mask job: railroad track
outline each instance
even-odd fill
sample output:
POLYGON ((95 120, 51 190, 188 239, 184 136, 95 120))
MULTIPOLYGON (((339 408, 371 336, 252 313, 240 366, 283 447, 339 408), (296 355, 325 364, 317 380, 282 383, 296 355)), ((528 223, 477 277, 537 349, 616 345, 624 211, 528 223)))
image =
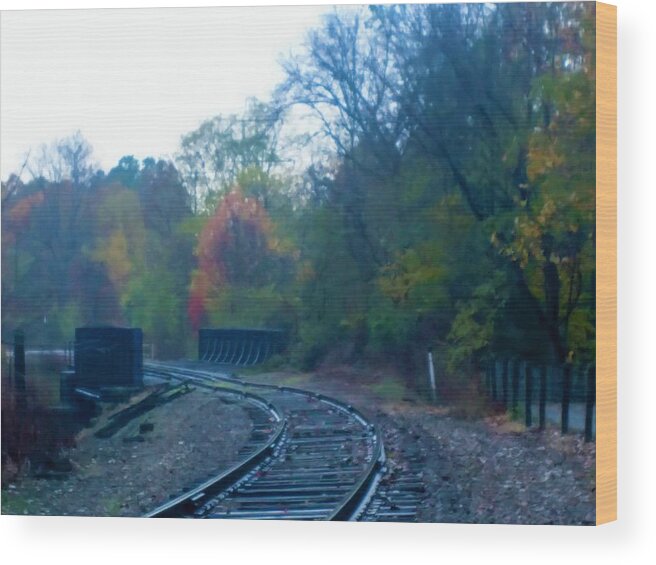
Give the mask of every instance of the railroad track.
POLYGON ((159 363, 148 363, 144 369, 146 376, 177 380, 216 390, 243 404, 254 422, 253 433, 241 453, 243 459, 225 472, 183 493, 146 515, 150 517, 169 517, 247 519, 340 520, 375 519, 377 512, 383 520, 407 520, 416 509, 416 503, 407 498, 391 503, 389 488, 376 492, 385 475, 385 451, 379 430, 353 407, 322 395, 295 388, 247 382, 221 374, 159 363))

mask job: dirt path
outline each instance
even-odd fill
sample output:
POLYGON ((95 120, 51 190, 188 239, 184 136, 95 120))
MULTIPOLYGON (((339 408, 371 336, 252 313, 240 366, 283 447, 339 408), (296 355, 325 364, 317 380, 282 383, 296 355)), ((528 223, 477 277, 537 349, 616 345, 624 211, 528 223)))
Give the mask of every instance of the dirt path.
POLYGON ((105 516, 139 516, 168 500, 169 496, 198 483, 226 468, 236 460, 238 451, 248 438, 251 430, 251 420, 238 405, 225 403, 217 394, 198 389, 135 419, 111 438, 100 439, 93 436, 93 429, 83 430, 76 448, 67 453, 75 469, 66 479, 41 479, 27 477, 8 485, 2 492, 2 514, 105 516), (147 424, 140 431, 141 424, 147 424))

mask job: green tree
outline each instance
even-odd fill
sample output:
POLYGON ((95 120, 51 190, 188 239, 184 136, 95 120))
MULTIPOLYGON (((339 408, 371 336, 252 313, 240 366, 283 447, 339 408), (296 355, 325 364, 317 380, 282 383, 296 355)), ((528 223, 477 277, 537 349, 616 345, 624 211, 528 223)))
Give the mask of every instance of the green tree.
POLYGON ((247 169, 255 168, 269 175, 279 160, 277 148, 280 125, 280 110, 252 99, 244 116, 231 115, 227 116, 217 116, 203 122, 199 128, 183 136, 181 143, 181 149, 176 158, 176 162, 184 183, 191 196, 193 209, 195 213, 211 209, 218 199, 227 194, 238 180, 238 176, 247 169))

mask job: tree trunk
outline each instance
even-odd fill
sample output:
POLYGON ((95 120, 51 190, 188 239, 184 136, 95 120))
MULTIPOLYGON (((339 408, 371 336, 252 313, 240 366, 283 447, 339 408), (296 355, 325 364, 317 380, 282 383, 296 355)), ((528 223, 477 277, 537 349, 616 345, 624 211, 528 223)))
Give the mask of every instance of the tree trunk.
POLYGON ((562 402, 561 409, 561 432, 564 434, 568 433, 569 427, 569 408, 571 396, 572 363, 566 362, 563 368, 562 402))

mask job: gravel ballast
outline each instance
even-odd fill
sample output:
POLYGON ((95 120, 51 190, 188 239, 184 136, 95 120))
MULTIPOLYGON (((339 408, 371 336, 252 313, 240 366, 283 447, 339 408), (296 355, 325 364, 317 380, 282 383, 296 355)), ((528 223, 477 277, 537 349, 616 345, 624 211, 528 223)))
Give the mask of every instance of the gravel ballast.
POLYGON ((63 454, 72 462, 73 471, 63 479, 40 479, 28 475, 8 485, 2 492, 2 514, 93 516, 140 516, 167 501, 169 497, 193 486, 227 468, 238 460, 238 452, 250 435, 252 424, 246 413, 239 405, 225 402, 220 395, 210 391, 196 389, 133 420, 112 437, 105 439, 94 437, 92 428, 81 431, 76 447, 63 454))
MULTIPOLYGON (((459 418, 448 406, 436 407, 421 401, 392 377, 344 367, 307 374, 284 372, 244 376, 249 380, 294 386, 320 392, 354 405, 379 426, 383 434, 391 476, 411 472, 420 476, 424 487, 416 518, 421 522, 588 525, 595 522, 595 443, 584 443, 580 434, 561 435, 554 427, 542 432, 527 429, 503 415, 472 419, 459 418)), ((239 448, 248 440, 252 424, 239 405, 225 403, 214 393, 197 390, 141 416, 110 439, 100 440, 89 431, 68 454, 75 470, 64 480, 24 478, 3 489, 2 509, 5 514, 109 516, 140 516, 182 491, 221 471, 236 461, 239 448), (152 431, 143 432, 142 423, 152 424, 152 431)))
POLYGON ((352 404, 378 425, 383 434, 389 467, 401 476, 406 470, 420 475, 426 488, 416 514, 419 522, 590 525, 595 523, 595 443, 583 443, 581 434, 562 435, 554 426, 542 432, 524 429, 523 425, 500 415, 471 420, 456 417, 449 407, 435 407, 420 400, 394 378, 364 370, 356 371, 348 366, 321 370, 313 374, 277 373, 243 378, 296 386, 322 393, 352 404))

